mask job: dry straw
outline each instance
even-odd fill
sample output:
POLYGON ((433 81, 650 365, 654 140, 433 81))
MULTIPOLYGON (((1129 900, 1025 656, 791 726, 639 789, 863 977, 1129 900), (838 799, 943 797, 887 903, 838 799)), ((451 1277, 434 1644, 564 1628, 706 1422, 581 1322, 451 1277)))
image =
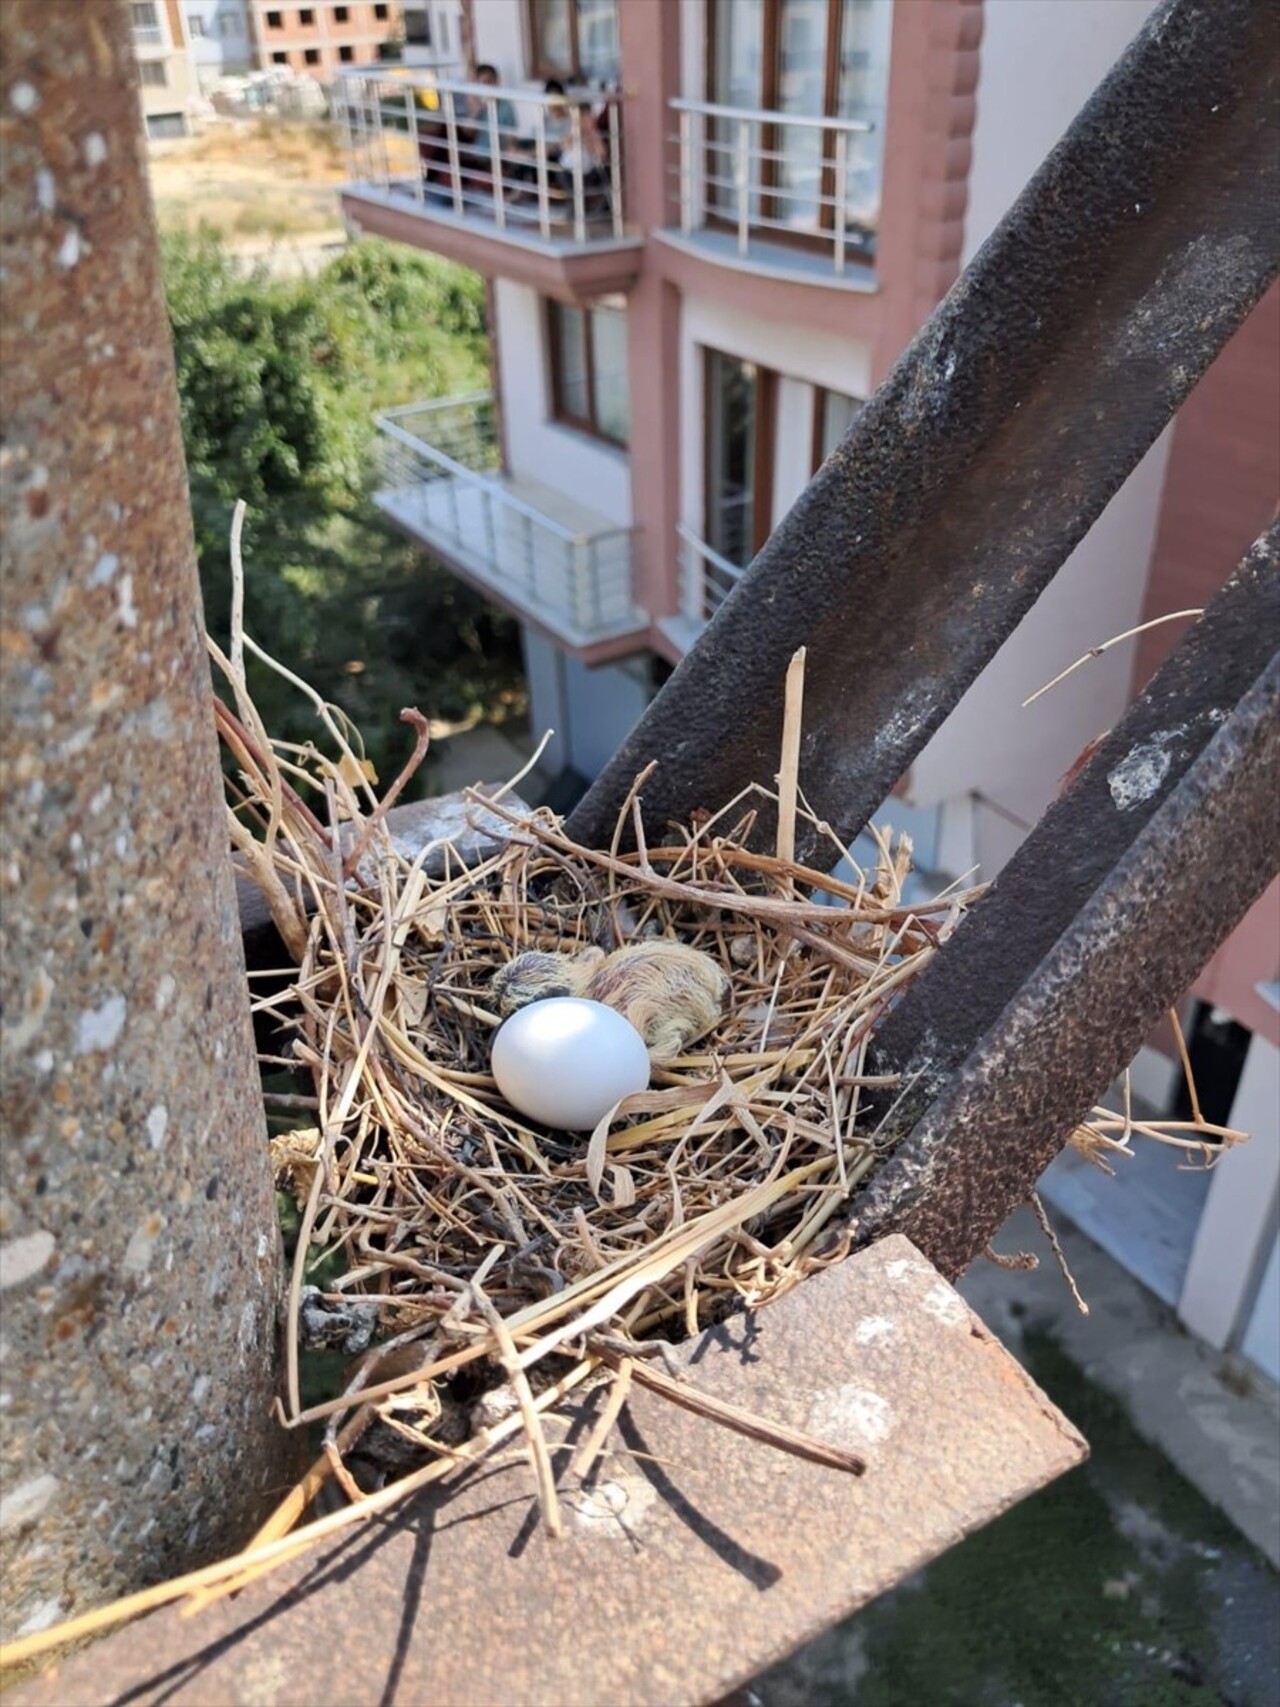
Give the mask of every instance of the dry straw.
MULTIPOLYGON (((648 846, 639 805, 648 771, 637 778, 608 849, 577 846, 551 812, 510 812, 500 799, 475 797, 509 832, 491 855, 470 866, 446 846, 442 870, 392 839, 384 815, 426 753, 424 720, 405 712, 417 738, 410 763, 380 799, 355 730, 244 633, 238 618, 229 657, 209 647, 233 705, 218 707, 219 732, 236 765, 227 824, 241 869, 259 885, 292 962, 287 990, 257 1002, 286 1028, 288 1064, 309 1081, 309 1094, 276 1101, 314 1106, 315 1122, 272 1139, 278 1185, 296 1194, 302 1221, 287 1296, 284 1427, 324 1423, 324 1452, 242 1554, 0 1649, 6 1665, 184 1596, 192 1611, 344 1528, 522 1438, 547 1528, 563 1521, 546 1424, 560 1400, 587 1381, 611 1384, 598 1425, 574 1461, 577 1476, 589 1472, 633 1383, 782 1450, 855 1474, 863 1468, 855 1454, 701 1395, 652 1361, 666 1346, 744 1306, 763 1306, 848 1249, 844 1210, 888 1145, 867 1102, 891 1103, 895 1081, 868 1075, 868 1045, 878 1018, 937 952, 979 890, 958 888, 923 906, 903 901, 911 845, 876 830, 876 869, 845 883, 794 861, 797 821, 826 840, 832 866, 849 852, 809 808, 798 782, 804 654, 787 673, 777 792, 754 788, 648 846), (648 935, 676 939, 711 954, 732 979, 725 1017, 685 1055, 657 1067, 650 1090, 624 1100, 587 1140, 536 1129, 503 1102, 489 1073, 492 974, 521 950, 610 949, 648 935), (340 1253, 346 1268, 328 1300, 377 1309, 379 1350, 353 1368, 339 1397, 305 1409, 300 1393, 299 1316, 309 1251, 340 1253), (327 737, 328 752, 273 741, 251 700, 242 661, 251 653, 310 698, 327 737), (349 1464, 376 1426, 410 1449, 412 1468, 380 1486, 360 1485, 349 1464), (747 845, 761 803, 777 811, 779 845, 771 856, 747 845), (340 1488, 349 1503, 302 1523, 325 1487, 340 1488)), ((1097 1110, 1075 1141, 1104 1164, 1140 1131, 1216 1155, 1229 1134, 1197 1120, 1184 1131, 1097 1110)))

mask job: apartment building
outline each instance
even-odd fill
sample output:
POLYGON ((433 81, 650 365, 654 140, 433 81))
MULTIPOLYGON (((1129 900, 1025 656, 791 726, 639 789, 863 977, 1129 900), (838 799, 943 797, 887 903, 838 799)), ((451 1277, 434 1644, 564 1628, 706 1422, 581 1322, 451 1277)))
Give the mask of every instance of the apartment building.
POLYGON ((180 0, 186 31, 190 59, 201 91, 206 91, 222 77, 247 73, 253 66, 253 41, 251 33, 248 0, 180 0))
MULTIPOLYGON (((492 392, 390 410, 379 419, 386 455, 383 509, 460 577, 520 619, 535 727, 555 729, 554 765, 593 778, 1076 111, 1147 17, 1144 0, 617 0, 432 0, 470 66, 496 66, 497 87, 437 73, 344 77, 339 86, 352 166, 343 208, 351 227, 444 255, 483 274, 491 292, 492 392)), ((1087 743, 1111 725, 1177 634, 1168 628, 1108 651, 1025 711, 1026 696, 1091 647, 1153 615, 1201 605, 1273 512, 1280 428, 1280 324, 1275 293, 1251 318, 1061 571, 1053 585, 920 756, 885 816, 914 835, 919 862, 933 874, 998 873, 1087 743)), ((1058 1167, 1047 1189, 1206 1338, 1280 1380, 1280 884, 1275 887, 1206 970, 1185 1008, 1203 1084, 1224 1117, 1258 1135, 1208 1173, 1178 1173, 1163 1151, 1138 1159, 1122 1185, 1058 1167)), ((1158 1035, 1135 1063, 1135 1088, 1162 1111, 1179 1095, 1172 1036, 1158 1035)))
POLYGON ((263 69, 280 66, 327 82, 345 67, 378 62, 387 43, 403 41, 403 10, 399 0, 313 0, 302 6, 291 0, 247 0, 256 64, 263 69))
POLYGON ((197 89, 187 50, 187 37, 180 0, 131 0, 130 11, 144 124, 149 141, 165 141, 189 134, 189 110, 197 89))

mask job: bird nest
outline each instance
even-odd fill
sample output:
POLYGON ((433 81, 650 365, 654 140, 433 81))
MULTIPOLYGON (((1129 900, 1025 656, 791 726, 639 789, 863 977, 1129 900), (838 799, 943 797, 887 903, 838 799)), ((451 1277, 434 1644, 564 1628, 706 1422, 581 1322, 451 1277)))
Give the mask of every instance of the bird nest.
MULTIPOLYGON (((579 845, 552 811, 527 809, 505 789, 467 795, 489 842, 404 844, 388 828, 387 812, 426 753, 426 724, 414 711, 415 753, 381 798, 355 731, 306 685, 332 751, 273 743, 247 694, 241 652, 214 652, 237 708, 218 707, 220 731, 239 772, 228 817, 242 870, 259 885, 297 972, 257 1004, 288 1031, 287 1063, 309 1077, 314 1119, 270 1140, 277 1184, 293 1198, 300 1220, 288 1294, 284 1422, 323 1425, 323 1453, 245 1556, 249 1572, 524 1436, 548 1528, 562 1526, 543 1418, 572 1389, 589 1380, 614 1384, 603 1414, 612 1421, 632 1380, 786 1450, 858 1473, 857 1455, 701 1397, 664 1370, 657 1352, 740 1309, 765 1305, 849 1249, 848 1205, 887 1152, 897 1081, 867 1070, 875 1024, 936 953, 980 890, 954 888, 923 904, 904 900, 911 843, 875 829, 875 865, 861 871, 797 787, 804 653, 787 675, 777 789, 755 788, 648 843, 640 808, 647 771, 636 778, 608 848, 579 845), (682 1026, 649 1028, 652 1080, 580 1135, 537 1125, 504 1100, 490 1069, 491 1044, 528 966, 553 972, 536 995, 581 988, 611 966, 671 948, 707 969, 717 999, 682 1026), (305 1346, 321 1339, 351 1357, 338 1396, 304 1405, 300 1373, 305 1346), (798 820, 852 876, 846 882, 794 860, 798 820), (351 1503, 288 1534, 322 1486, 333 1480, 351 1503), (752 834, 762 804, 778 822, 775 852, 759 852, 752 834)), ((1094 1161, 1125 1148, 1138 1123, 1099 1109, 1073 1140, 1094 1161)), ((1190 1149, 1224 1142, 1196 1116, 1193 1130, 1149 1133, 1190 1149)), ((663 1003, 630 1015, 644 1029, 663 1003)), ((585 990, 614 1000, 608 979, 585 990)))
MULTIPOLYGON (((586 1379, 638 1381, 689 1400, 654 1352, 742 1308, 764 1305, 849 1248, 842 1212, 886 1150, 879 1133, 896 1084, 867 1070, 875 1022, 946 940, 974 890, 908 905, 909 840, 878 831, 875 867, 858 873, 834 833, 811 815, 796 784, 802 659, 789 680, 779 790, 754 789, 647 844, 639 806, 647 772, 636 778, 609 848, 578 845, 554 812, 527 809, 503 791, 469 796, 490 838, 482 852, 437 842, 415 848, 396 840, 385 815, 425 753, 426 725, 407 711, 419 739, 407 768, 380 799, 354 730, 313 694, 331 751, 273 743, 250 701, 240 657, 215 653, 236 707, 218 706, 220 732, 237 770, 228 817, 241 871, 258 885, 297 973, 256 1005, 286 1030, 272 1062, 306 1073, 312 1117, 270 1140, 277 1185, 295 1200, 299 1222, 287 1307, 285 1421, 325 1424, 324 1451, 305 1493, 332 1476, 357 1506, 374 1509, 520 1432, 529 1440, 545 1521, 559 1528, 558 1500, 540 1418, 562 1393, 586 1379), (682 1027, 655 1029, 650 1087, 624 1098, 587 1134, 538 1126, 504 1100, 489 1069, 493 1038, 511 1001, 512 964, 524 956, 593 972, 674 946, 705 967, 717 998, 682 1027), (325 1337, 355 1357, 337 1398, 303 1404, 305 1346, 325 1337), (795 824, 807 820, 854 876, 846 882, 795 862, 795 824), (780 818, 776 851, 757 852, 751 832, 762 803, 780 818)), ((716 1418, 777 1436, 779 1445, 857 1471, 855 1456, 752 1418, 716 1418)))

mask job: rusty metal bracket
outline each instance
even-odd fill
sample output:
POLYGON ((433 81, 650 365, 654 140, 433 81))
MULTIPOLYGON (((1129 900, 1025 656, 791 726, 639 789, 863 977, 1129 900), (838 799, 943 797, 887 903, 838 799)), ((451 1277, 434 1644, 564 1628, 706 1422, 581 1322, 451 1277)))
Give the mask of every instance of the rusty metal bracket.
POLYGON ((856 1481, 714 1426, 634 1387, 606 1460, 583 1486, 563 1466, 600 1411, 600 1391, 570 1409, 556 1457, 568 1527, 560 1540, 540 1530, 526 1461, 484 1467, 446 1491, 420 1495, 403 1518, 290 1566, 190 1620, 170 1609, 108 1639, 7 1698, 17 1707, 311 1703, 644 1704, 714 1701, 1083 1458, 1084 1441, 907 1240, 891 1238, 812 1278, 770 1307, 705 1332, 678 1353, 693 1387, 866 1453, 868 1471, 856 1481))
MULTIPOLYGON (((774 776, 781 714, 778 689, 795 648, 808 647, 802 783, 818 814, 852 839, 1060 567, 1262 293, 1280 264, 1277 121, 1280 48, 1268 0, 1171 0, 1159 6, 764 548, 729 600, 569 821, 578 839, 607 842, 636 773, 655 756, 662 762, 644 791, 645 822, 656 828, 774 776)), ((756 833, 772 834, 764 813, 756 833)))
POLYGON ((1176 1000, 1275 873, 1280 849, 1280 523, 1275 523, 1250 551, 1201 619, 1099 748, 1065 796, 1051 806, 994 886, 876 1034, 877 1070, 901 1072, 910 1089, 890 1118, 909 1137, 858 1203, 859 1237, 874 1238, 891 1228, 906 1232, 948 1276, 962 1271, 1035 1182, 1103 1088, 1127 1065, 1160 1013, 1176 1000))

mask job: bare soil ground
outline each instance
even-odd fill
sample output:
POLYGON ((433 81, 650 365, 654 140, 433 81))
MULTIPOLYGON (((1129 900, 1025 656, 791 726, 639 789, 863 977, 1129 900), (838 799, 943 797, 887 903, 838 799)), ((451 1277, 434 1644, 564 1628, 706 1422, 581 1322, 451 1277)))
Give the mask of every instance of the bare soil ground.
POLYGON ((230 241, 259 238, 289 238, 336 231, 342 226, 336 189, 346 175, 336 130, 322 122, 260 118, 221 121, 203 134, 170 145, 151 155, 150 172, 158 222, 163 230, 193 230, 203 223, 217 228, 230 241))

